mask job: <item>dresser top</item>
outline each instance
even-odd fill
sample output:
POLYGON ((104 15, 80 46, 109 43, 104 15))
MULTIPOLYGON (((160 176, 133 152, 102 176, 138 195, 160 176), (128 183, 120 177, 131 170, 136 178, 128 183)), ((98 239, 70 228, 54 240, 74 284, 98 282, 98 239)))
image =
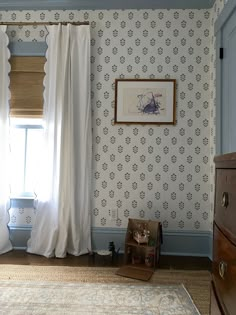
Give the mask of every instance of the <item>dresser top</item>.
POLYGON ((222 154, 224 155, 215 156, 214 160, 216 168, 236 168, 236 152, 232 152, 234 153, 222 154))

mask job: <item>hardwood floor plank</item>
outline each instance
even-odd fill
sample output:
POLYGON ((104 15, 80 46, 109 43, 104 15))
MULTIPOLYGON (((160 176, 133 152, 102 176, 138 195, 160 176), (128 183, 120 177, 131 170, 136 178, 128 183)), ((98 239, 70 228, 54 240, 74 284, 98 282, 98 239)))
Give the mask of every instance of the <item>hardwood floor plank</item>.
MULTIPOLYGON (((112 260, 111 257, 107 257, 103 258, 98 256, 97 254, 89 255, 75 256, 69 255, 65 258, 47 258, 42 256, 30 254, 22 250, 14 250, 0 256, 0 264, 34 265, 55 266, 89 266, 93 267, 110 266, 119 267, 123 265, 123 254, 120 254, 112 260)), ((160 256, 159 269, 200 270, 207 270, 211 271, 211 260, 206 257, 196 257, 174 256, 160 256)))

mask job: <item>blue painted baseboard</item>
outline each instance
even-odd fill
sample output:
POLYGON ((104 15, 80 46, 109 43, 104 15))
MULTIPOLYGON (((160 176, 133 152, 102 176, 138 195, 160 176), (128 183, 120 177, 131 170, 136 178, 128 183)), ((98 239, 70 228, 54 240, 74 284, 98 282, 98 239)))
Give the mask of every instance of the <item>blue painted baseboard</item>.
MULTIPOLYGON (((212 260, 212 244, 213 240, 211 231, 207 232, 197 231, 199 232, 191 231, 163 231, 163 243, 161 246, 161 254, 164 255, 187 256, 208 257, 212 260)), ((120 252, 124 252, 124 248, 126 229, 120 228, 102 228, 92 227, 92 249, 95 251, 103 249, 108 249, 109 242, 112 241, 114 242, 117 251, 120 247, 120 252)), ((26 248, 27 241, 30 236, 30 232, 31 228, 27 226, 28 227, 10 227, 10 238, 12 242, 15 249, 21 249, 26 248)))
MULTIPOLYGON (((213 240, 212 236, 212 232, 206 232, 198 231, 200 232, 190 231, 163 231, 163 243, 161 246, 161 254, 165 255, 188 256, 207 257, 212 258, 212 244, 213 240)), ((107 249, 110 241, 114 242, 116 249, 120 248, 120 252, 124 251, 124 247, 125 239, 126 229, 112 228, 92 228, 92 244, 94 250, 107 249)))

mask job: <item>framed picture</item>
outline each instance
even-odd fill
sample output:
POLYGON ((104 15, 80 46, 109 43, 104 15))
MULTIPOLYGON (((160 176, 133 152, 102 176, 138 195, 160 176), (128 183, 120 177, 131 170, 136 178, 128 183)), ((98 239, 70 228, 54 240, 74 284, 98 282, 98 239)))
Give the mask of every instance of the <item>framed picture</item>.
POLYGON ((162 79, 116 79, 115 84, 115 123, 136 124, 175 124, 175 100, 176 80, 172 79, 162 79))

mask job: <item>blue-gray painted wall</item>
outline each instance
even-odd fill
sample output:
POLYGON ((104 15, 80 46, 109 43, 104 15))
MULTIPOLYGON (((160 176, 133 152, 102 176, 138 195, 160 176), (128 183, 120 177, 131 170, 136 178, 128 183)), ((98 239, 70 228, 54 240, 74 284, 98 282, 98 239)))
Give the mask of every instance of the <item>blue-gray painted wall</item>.
POLYGON ((45 56, 47 46, 46 42, 12 42, 10 43, 9 44, 9 50, 11 51, 11 55, 16 56, 45 56))
POLYGON ((224 113, 230 110, 229 104, 223 102, 222 86, 223 82, 223 75, 222 60, 220 59, 219 52, 220 48, 223 47, 223 38, 222 40, 223 30, 225 25, 233 13, 236 9, 236 0, 228 0, 223 10, 218 18, 215 23, 214 28, 214 33, 216 37, 216 55, 217 53, 216 62, 216 79, 217 77, 216 84, 216 154, 218 155, 231 152, 231 146, 235 146, 233 142, 231 142, 229 137, 225 136, 235 131, 235 125, 228 123, 222 124, 225 116, 228 120, 230 116, 224 113))

